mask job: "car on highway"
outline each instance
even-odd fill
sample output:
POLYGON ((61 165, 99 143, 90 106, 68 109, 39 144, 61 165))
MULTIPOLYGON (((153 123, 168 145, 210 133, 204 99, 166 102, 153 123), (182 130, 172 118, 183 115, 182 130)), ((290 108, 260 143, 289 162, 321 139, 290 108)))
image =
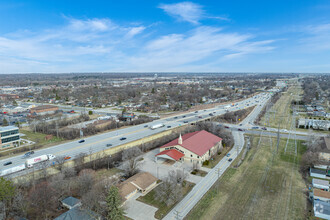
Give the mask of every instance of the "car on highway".
POLYGON ((195 113, 198 113, 198 111, 195 111, 195 113))
POLYGON ((9 161, 3 164, 5 166, 13 164, 12 163, 12 161, 9 161))
POLYGON ((120 137, 120 141, 126 140, 127 138, 126 137, 122 137, 121 139, 120 137))
POLYGON ((147 125, 144 126, 145 128, 149 126, 147 125))
POLYGON ((211 114, 210 112, 209 116, 213 116, 212 112, 211 114))
POLYGON ((183 118, 187 117, 185 116, 185 115, 181 117, 183 118))
POLYGON ((82 143, 86 141, 83 139, 81 140, 79 140, 78 143, 82 143))
POLYGON ((266 127, 264 127, 260 129, 264 130, 268 130, 267 129, 266 127))
POLYGON ((188 123, 188 121, 183 121, 184 123, 188 123))
POLYGON ((238 131, 244 131, 244 129, 240 129, 239 127, 238 131))
POLYGON ((113 145, 109 143, 110 144, 106 144, 106 147, 111 147, 113 145))
POLYGON ((167 126, 167 128, 171 128, 171 126, 167 126))
POLYGON ((259 129, 259 127, 252 127, 252 129, 259 129))
POLYGON ((242 124, 239 124, 239 126, 242 126, 242 124))
POLYGON ((71 156, 66 156, 65 155, 64 160, 68 160, 71 159, 71 156))
POLYGON ((229 157, 231 154, 229 153, 225 156, 229 157))
POLYGON ((32 151, 25 153, 22 157, 22 159, 29 157, 33 154, 34 154, 34 151, 32 151))
POLYGON ((174 117, 174 119, 177 119, 179 117, 174 117))
POLYGON ((226 125, 225 128, 229 129, 228 125, 227 127, 226 125))
POLYGON ((232 158, 229 158, 228 161, 231 162, 232 160, 232 158))
POLYGON ((198 116, 198 118, 202 118, 202 116, 198 116))

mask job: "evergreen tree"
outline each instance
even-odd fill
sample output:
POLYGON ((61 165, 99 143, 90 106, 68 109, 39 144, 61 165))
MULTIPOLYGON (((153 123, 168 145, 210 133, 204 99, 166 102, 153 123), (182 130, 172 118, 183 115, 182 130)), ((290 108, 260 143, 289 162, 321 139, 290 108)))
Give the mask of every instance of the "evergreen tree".
POLYGON ((0 202, 4 203, 3 204, 3 209, 4 207, 3 214, 7 215, 6 214, 6 207, 10 205, 15 195, 16 191, 16 189, 12 181, 10 180, 8 180, 2 177, 0 177, 0 202))
POLYGON ((3 126, 8 126, 9 125, 7 120, 4 118, 3 121, 3 126))
POLYGON ((122 202, 119 194, 118 189, 116 186, 111 186, 109 190, 108 195, 106 200, 107 202, 108 212, 108 216, 107 216, 109 220, 119 220, 124 219, 124 214, 125 214, 123 209, 121 206, 122 202))

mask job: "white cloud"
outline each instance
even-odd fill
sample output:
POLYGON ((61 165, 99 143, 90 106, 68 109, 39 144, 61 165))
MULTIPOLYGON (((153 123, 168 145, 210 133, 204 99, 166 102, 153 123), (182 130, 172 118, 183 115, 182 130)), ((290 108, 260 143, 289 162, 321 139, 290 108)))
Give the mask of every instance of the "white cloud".
POLYGON ((172 16, 182 21, 186 21, 194 24, 198 24, 203 15, 205 14, 204 11, 200 5, 190 2, 180 2, 182 3, 170 4, 162 4, 158 7, 162 9, 171 16, 172 16))
POLYGON ((147 27, 141 26, 137 27, 134 27, 130 28, 130 29, 127 34, 127 37, 132 37, 143 32, 146 28, 147 27))
POLYGON ((147 43, 141 53, 136 56, 131 58, 131 65, 135 67, 139 70, 160 71, 170 71, 176 69, 182 69, 183 67, 194 66, 196 62, 211 63, 215 60, 218 65, 225 59, 234 58, 239 56, 246 55, 253 53, 263 53, 274 49, 274 47, 268 45, 274 41, 253 41, 253 36, 249 35, 233 33, 222 33, 220 28, 216 28, 203 26, 197 28, 190 32, 185 34, 172 34, 160 37, 147 43))
POLYGON ((308 25, 302 28, 301 27, 301 31, 306 35, 300 39, 301 46, 306 50, 304 51, 325 51, 330 50, 330 23, 323 23, 325 24, 312 25, 308 25))
POLYGON ((272 50, 271 41, 255 41, 253 35, 225 32, 220 28, 200 26, 187 32, 170 33, 155 36, 155 26, 148 26, 149 31, 145 34, 147 27, 140 24, 135 24, 131 26, 118 25, 108 19, 89 19, 81 20, 69 18, 67 24, 61 27, 51 28, 37 32, 29 30, 6 34, 0 37, 0 72, 68 72, 91 71, 187 71, 200 70, 206 67, 205 71, 213 70, 227 60, 236 58, 254 53, 262 53, 272 50))

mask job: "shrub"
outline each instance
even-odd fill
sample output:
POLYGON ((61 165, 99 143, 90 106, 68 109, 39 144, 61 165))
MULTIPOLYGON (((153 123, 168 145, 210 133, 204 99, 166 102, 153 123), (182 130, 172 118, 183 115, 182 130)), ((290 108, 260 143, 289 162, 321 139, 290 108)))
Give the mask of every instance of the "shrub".
POLYGON ((207 166, 208 164, 209 166, 209 160, 205 160, 203 163, 203 165, 207 166))

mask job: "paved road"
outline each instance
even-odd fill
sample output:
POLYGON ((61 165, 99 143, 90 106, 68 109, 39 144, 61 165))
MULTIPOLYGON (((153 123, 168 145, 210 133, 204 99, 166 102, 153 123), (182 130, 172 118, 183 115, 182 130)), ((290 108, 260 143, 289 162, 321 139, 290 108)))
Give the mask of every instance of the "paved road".
MULTIPOLYGON (((244 132, 239 131, 233 128, 232 132, 235 142, 234 146, 230 152, 229 151, 230 157, 224 157, 204 178, 198 183, 195 186, 185 197, 185 198, 178 203, 164 218, 164 220, 170 220, 183 219, 192 209, 205 194, 212 186, 221 176, 236 158, 239 154, 243 148, 244 144, 244 132), (232 162, 228 161, 229 158, 232 158, 232 162)), ((264 104, 266 104, 266 99, 262 104, 257 106, 245 119, 241 124, 243 125, 237 127, 244 127, 250 125, 256 118, 260 112, 264 104)))
MULTIPOLYGON (((223 114, 227 111, 234 111, 255 105, 259 107, 271 97, 268 93, 263 93, 239 102, 236 102, 234 106, 226 105, 220 105, 213 108, 192 113, 183 114, 178 116, 161 119, 148 123, 129 127, 124 129, 120 129, 86 138, 84 143, 78 143, 78 140, 35 151, 34 157, 46 154, 52 154, 56 156, 70 156, 73 158, 81 153, 86 153, 88 154, 102 151, 107 148, 106 144, 112 144, 113 147, 153 135, 160 132, 190 123, 210 118, 214 116, 223 114), (149 128, 150 126, 159 123, 164 123, 164 127, 153 130, 149 128), (125 136, 126 140, 119 140, 125 136)), ((5 159, 0 161, 0 169, 8 169, 25 163, 26 159, 23 159, 21 155, 5 159), (13 164, 6 166, 2 165, 9 161, 13 164)), ((30 170, 26 170, 15 174, 10 176, 18 176, 31 171, 30 170)), ((250 114, 256 114, 255 112, 250 114)))

